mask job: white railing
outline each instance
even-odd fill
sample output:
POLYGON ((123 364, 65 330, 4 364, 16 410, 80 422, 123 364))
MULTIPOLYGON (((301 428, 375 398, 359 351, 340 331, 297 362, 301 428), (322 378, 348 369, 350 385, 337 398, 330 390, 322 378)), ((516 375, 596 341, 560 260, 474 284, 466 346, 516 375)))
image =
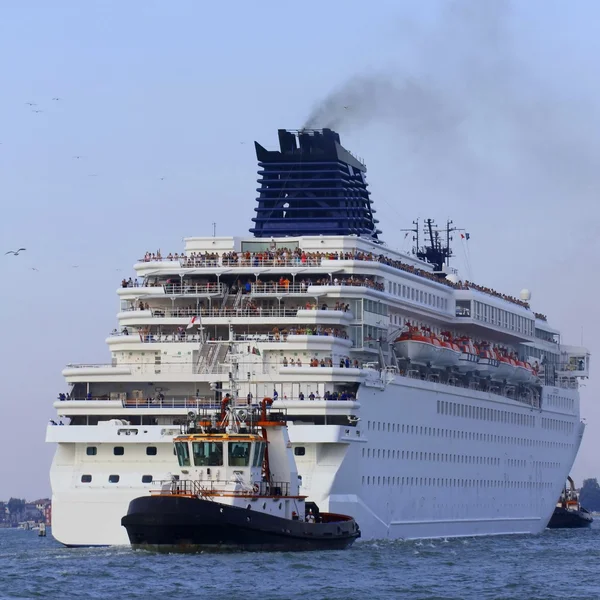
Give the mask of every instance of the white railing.
POLYGON ((166 295, 218 295, 226 293, 226 287, 223 283, 191 284, 183 283, 183 285, 177 284, 165 284, 162 286, 166 295))

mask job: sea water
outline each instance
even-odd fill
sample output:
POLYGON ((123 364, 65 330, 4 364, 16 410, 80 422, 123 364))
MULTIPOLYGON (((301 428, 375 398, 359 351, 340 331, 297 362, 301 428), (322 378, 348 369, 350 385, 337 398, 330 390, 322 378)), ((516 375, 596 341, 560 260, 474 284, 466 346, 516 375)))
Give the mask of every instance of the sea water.
POLYGON ((35 531, 0 529, 0 598, 50 598, 123 600, 137 598, 152 599, 159 598, 262 599, 342 600, 353 599, 472 599, 533 600, 600 599, 600 524, 589 529, 548 531, 536 536, 510 536, 440 540, 359 542, 346 551, 208 554, 186 555, 134 551, 127 547, 67 549, 50 537, 38 537, 35 531))

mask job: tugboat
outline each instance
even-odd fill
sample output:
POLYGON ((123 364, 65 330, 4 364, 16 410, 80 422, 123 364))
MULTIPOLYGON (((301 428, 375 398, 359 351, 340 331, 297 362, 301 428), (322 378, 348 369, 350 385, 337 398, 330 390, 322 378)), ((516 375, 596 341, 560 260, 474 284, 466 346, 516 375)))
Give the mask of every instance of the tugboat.
POLYGON ((321 512, 315 503, 305 501, 305 496, 300 495, 300 483, 288 435, 285 412, 271 410, 272 399, 264 398, 259 406, 239 408, 227 396, 223 401, 220 415, 189 413, 189 421, 182 434, 173 439, 180 470, 171 480, 160 482, 160 488, 132 501, 121 523, 125 528, 133 548, 172 552, 222 551, 226 550, 275 551, 298 551, 348 548, 360 535, 360 530, 353 517, 321 512))
POLYGON ((579 495, 575 488, 573 480, 569 475, 568 479, 569 487, 565 486, 558 501, 553 514, 547 526, 552 529, 559 528, 582 528, 589 527, 593 521, 591 513, 581 506, 579 500, 579 495))

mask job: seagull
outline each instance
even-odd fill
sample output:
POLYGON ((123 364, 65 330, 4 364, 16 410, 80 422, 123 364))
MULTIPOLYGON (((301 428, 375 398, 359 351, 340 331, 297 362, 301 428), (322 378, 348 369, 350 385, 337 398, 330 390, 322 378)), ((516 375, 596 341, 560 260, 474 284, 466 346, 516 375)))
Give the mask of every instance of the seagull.
POLYGON ((164 175, 163 177, 160 178, 161 181, 165 179, 164 175))
POLYGON ((72 265, 72 268, 77 268, 80 266, 78 265, 72 265))
POLYGON ((350 109, 350 106, 344 106, 343 108, 347 110, 350 109))
POLYGON ((39 110, 40 109, 36 110, 32 110, 32 112, 36 113, 40 113, 44 111, 43 110, 39 110))
POLYGON ((29 106, 37 106, 37 104, 35 103, 29 102, 24 103, 29 106))
POLYGON ((31 267, 31 270, 38 272, 39 272, 39 269, 35 268, 36 267, 31 267))
POLYGON ((5 252, 5 255, 12 254, 16 256, 18 256, 21 251, 25 251, 27 249, 25 248, 20 248, 16 251, 9 251, 5 252))
POLYGON ((80 155, 76 155, 71 158, 75 159, 80 159, 83 157, 80 155))
POLYGON ((58 97, 57 97, 53 97, 52 100, 54 101, 58 101, 62 99, 58 97))

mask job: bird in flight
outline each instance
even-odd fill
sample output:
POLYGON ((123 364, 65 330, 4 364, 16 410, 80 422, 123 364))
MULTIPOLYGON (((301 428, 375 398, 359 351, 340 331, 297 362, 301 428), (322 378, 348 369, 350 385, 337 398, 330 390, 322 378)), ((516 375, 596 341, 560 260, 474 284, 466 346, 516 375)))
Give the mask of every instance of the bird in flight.
POLYGON ((37 104, 32 102, 26 102, 25 104, 29 106, 37 106, 37 104))
POLYGON ((80 159, 83 157, 80 155, 77 155, 73 156, 73 159, 80 159))
POLYGON ((343 108, 347 110, 350 109, 350 106, 344 106, 343 108))
POLYGON ((36 110, 32 110, 32 112, 36 113, 40 113, 44 111, 43 110, 39 110, 40 109, 36 110))
POLYGON ((38 272, 39 272, 39 269, 35 268, 36 267, 31 267, 31 270, 38 272))
POLYGON ((52 100, 54 101, 58 101, 62 99, 58 97, 57 97, 53 97, 52 100))
POLYGON ((161 181, 165 179, 164 175, 163 177, 160 177, 160 179, 161 181))
POLYGON ((5 252, 5 255, 12 254, 16 256, 18 256, 20 252, 24 251, 27 249, 25 248, 20 248, 16 251, 9 251, 5 252))

